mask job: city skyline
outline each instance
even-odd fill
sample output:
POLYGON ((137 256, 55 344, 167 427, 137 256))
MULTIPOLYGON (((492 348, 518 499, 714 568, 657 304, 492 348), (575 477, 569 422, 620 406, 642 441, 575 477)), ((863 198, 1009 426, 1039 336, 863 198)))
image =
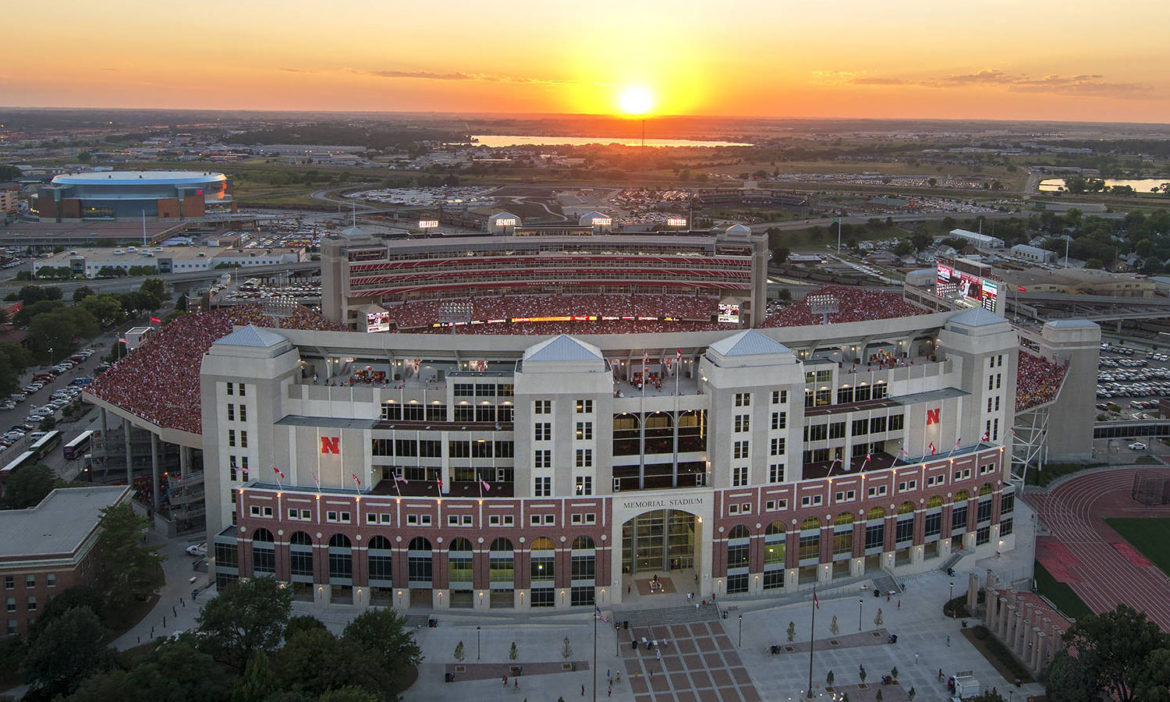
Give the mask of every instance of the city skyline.
MULTIPOLYGON (((1126 0, 1106 8, 1084 2, 1064 3, 1060 11, 993 0, 961 6, 910 1, 880 6, 850 0, 827 7, 744 2, 717 7, 691 1, 661 5, 602 2, 570 7, 515 0, 485 10, 462 1, 421 7, 353 0, 329 6, 326 18, 320 4, 256 2, 234 7, 229 17, 128 0, 72 8, 68 20, 37 32, 15 32, 9 39, 8 61, 0 71, 0 103, 17 107, 95 107, 487 113, 621 113, 621 95, 640 86, 652 95, 651 114, 765 117, 888 118, 1164 122, 1170 104, 1170 81, 1160 69, 1168 53, 1157 34, 1170 20, 1170 8, 1126 0)), ((31 5, 8 8, 13 27, 43 26, 31 5)))

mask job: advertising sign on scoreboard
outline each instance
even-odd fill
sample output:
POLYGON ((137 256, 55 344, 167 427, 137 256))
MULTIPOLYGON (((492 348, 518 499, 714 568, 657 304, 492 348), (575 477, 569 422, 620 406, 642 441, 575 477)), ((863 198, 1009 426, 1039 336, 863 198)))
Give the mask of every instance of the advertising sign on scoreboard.
POLYGON ((683 228, 687 226, 687 220, 684 218, 668 218, 666 222, 667 226, 670 227, 683 228))
POLYGON ((438 220, 420 220, 418 224, 418 229, 431 229, 438 228, 439 224, 438 220))
POLYGON ((718 304, 718 322, 725 323, 738 323, 740 318, 740 308, 738 304, 724 303, 718 304))
POLYGON ((367 313, 367 332, 382 332, 389 331, 390 327, 390 313, 385 311, 380 312, 367 313))

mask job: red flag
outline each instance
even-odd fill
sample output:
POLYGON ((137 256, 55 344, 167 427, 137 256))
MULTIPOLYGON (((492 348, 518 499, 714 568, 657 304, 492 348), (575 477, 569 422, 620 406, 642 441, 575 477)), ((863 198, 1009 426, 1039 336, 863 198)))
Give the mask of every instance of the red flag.
POLYGON ((989 433, 985 432, 982 437, 982 441, 989 441, 990 438, 989 433))
POLYGON ((819 600, 816 593, 815 589, 814 587, 813 594, 813 601, 816 608, 817 609, 819 609, 819 600))
POLYGON ((930 455, 935 455, 936 451, 935 445, 931 441, 929 444, 929 451, 930 455))
POLYGON ((127 340, 124 338, 120 338, 119 337, 118 342, 124 344, 128 344, 127 340))
POLYGON ((642 362, 644 369, 647 364, 648 362, 648 352, 644 351, 642 362))
POLYGON ((676 348, 676 362, 681 362, 682 358, 681 349, 676 348))
POLYGON ((285 479, 285 474, 281 471, 275 466, 273 466, 273 470, 275 474, 279 476, 281 479, 285 479))
POLYGON ((153 324, 161 324, 162 322, 161 318, 153 317, 154 316, 150 317, 150 323, 153 324))
POLYGON ((361 482, 359 478, 356 474, 352 473, 351 472, 351 476, 357 487, 360 488, 361 486, 361 482))
POLYGON ((394 478, 396 482, 408 483, 409 481, 404 477, 399 475, 395 475, 394 478))
POLYGON ((865 462, 868 462, 872 460, 872 453, 868 451, 865 458, 865 462))
POLYGON ((960 447, 961 445, 961 438, 957 438, 956 441, 955 447, 956 449, 960 447))

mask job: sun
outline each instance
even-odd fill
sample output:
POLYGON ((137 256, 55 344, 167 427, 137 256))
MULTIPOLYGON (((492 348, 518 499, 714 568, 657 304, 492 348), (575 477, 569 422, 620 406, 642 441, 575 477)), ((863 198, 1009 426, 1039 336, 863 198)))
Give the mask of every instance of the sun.
POLYGON ((629 115, 644 115, 650 112, 654 105, 654 96, 646 87, 634 85, 625 87, 618 97, 618 105, 622 113, 629 115))

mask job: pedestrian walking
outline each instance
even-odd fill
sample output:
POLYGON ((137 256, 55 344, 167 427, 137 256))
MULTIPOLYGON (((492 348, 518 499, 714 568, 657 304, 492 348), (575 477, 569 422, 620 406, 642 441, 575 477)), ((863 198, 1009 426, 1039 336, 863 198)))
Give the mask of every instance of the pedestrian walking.
POLYGON ((502 676, 503 685, 505 688, 507 687, 508 679, 507 675, 503 675, 505 676, 502 676))
POLYGON ((946 638, 946 644, 949 648, 951 645, 951 639, 950 635, 947 635, 946 638))
POLYGON ((920 656, 919 653, 916 652, 914 656, 915 658, 915 663, 917 664, 919 661, 920 656))
POLYGON ((900 598, 897 602, 897 607, 899 610, 901 606, 901 602, 900 598))
POLYGON ((944 676, 943 670, 939 667, 938 674, 938 678, 941 682, 943 680, 944 676))
POLYGON ((611 682, 608 687, 607 693, 607 697, 611 697, 612 695, 612 691, 613 687, 612 686, 612 682, 611 682))
POLYGON ((585 686, 583 683, 581 686, 581 696, 585 696, 585 686))
POLYGON ((518 690, 519 685, 518 680, 518 678, 515 678, 514 681, 514 689, 517 690, 518 690))

